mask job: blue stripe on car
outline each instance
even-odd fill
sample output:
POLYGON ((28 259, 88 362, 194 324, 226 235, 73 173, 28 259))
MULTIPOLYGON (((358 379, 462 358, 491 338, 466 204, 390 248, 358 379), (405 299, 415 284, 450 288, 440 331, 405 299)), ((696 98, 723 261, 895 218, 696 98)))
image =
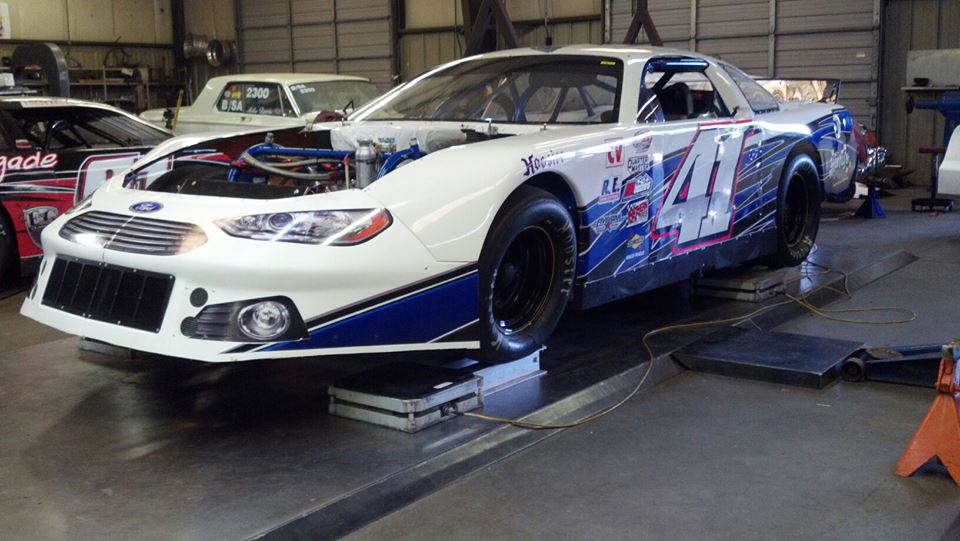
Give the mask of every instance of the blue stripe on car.
POLYGON ((467 275, 388 303, 311 330, 309 339, 274 344, 262 349, 266 351, 298 350, 320 348, 334 348, 426 343, 472 322, 477 318, 479 302, 477 271, 467 275))

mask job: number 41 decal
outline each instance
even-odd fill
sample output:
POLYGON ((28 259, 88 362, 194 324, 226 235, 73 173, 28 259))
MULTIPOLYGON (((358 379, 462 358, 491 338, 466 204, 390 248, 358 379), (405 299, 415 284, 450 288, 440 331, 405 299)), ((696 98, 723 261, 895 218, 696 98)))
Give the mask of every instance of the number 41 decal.
POLYGON ((731 237, 736 209, 734 204, 736 195, 742 157, 748 149, 759 146, 762 141, 761 132, 755 128, 731 124, 701 126, 698 130, 669 181, 661 205, 653 222, 652 237, 657 238, 675 236, 677 241, 672 252, 677 253, 718 242, 731 237))

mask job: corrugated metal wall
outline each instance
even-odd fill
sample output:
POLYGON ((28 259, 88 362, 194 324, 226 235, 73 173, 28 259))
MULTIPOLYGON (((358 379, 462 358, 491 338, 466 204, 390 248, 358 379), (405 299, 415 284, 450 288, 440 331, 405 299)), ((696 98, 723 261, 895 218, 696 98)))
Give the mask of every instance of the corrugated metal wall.
POLYGON ((935 111, 918 110, 908 116, 903 105, 908 95, 900 88, 906 85, 906 60, 908 51, 914 49, 929 49, 960 48, 960 3, 956 0, 888 0, 884 18, 883 75, 882 93, 883 99, 881 141, 892 153, 892 159, 916 171, 906 179, 915 184, 928 184, 931 177, 931 160, 929 155, 920 155, 916 150, 923 146, 938 146, 942 145, 943 117, 935 111))
MULTIPOLYGON (((398 44, 401 80, 407 80, 438 64, 463 57, 464 41, 457 28, 462 25, 461 0, 405 0, 404 24, 398 44)), ((515 25, 521 43, 528 46, 543 45, 549 32, 554 45, 582 43, 599 43, 603 41, 600 12, 600 0, 507 0, 506 5, 515 25)))
POLYGON ((238 0, 238 30, 240 48, 241 70, 248 72, 282 71, 336 73, 366 76, 383 89, 391 87, 394 68, 394 42, 390 0, 366 0, 362 2, 347 0, 238 0))
MULTIPOLYGON (((720 57, 757 76, 788 78, 838 78, 844 81, 841 97, 843 102, 859 120, 872 127, 877 126, 878 69, 880 58, 879 34, 880 0, 649 0, 651 15, 666 46, 698 51, 720 57)), ((611 42, 620 42, 626 34, 637 0, 608 0, 611 42)), ((638 42, 646 42, 646 36, 642 34, 638 42)))
POLYGON ((118 38, 121 43, 137 43, 166 44, 172 42, 172 23, 169 0, 5 0, 9 7, 13 39, 45 39, 57 41, 86 41, 107 42, 118 38))
MULTIPOLYGON (((649 0, 652 15, 667 46, 699 51, 721 57, 758 76, 792 78, 842 78, 842 101, 861 121, 880 132, 881 140, 893 153, 893 159, 918 170, 910 179, 919 183, 929 179, 929 160, 916 154, 916 147, 940 143, 943 119, 933 112, 918 112, 908 118, 903 110, 906 52, 911 49, 960 47, 960 3, 956 0, 649 0), (882 8, 885 44, 881 52, 880 36, 882 8), (884 75, 881 89, 879 73, 882 60, 884 75), (876 108, 882 91, 883 109, 876 108)), ((367 75, 383 86, 390 86, 394 63, 390 0, 358 3, 345 0, 238 0, 243 67, 249 71, 281 70, 334 71, 367 75)), ((542 45, 549 31, 555 44, 621 42, 631 20, 636 0, 508 0, 507 5, 524 45, 542 45), (608 26, 604 35, 602 16, 608 26)), ((459 0, 405 0, 404 27, 396 44, 398 79, 405 80, 433 66, 462 56, 463 40, 457 29, 462 22, 459 0)))

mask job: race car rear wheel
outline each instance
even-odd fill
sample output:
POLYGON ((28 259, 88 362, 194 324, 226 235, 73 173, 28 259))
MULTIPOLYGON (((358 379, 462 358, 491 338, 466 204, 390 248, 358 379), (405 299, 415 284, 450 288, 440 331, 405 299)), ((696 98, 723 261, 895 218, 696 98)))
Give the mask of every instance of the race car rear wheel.
POLYGON ((576 254, 576 236, 572 218, 560 201, 548 192, 524 185, 512 195, 498 215, 485 243, 479 260, 480 298, 479 322, 482 360, 489 362, 507 362, 535 352, 553 332, 570 298, 575 274, 576 254))
POLYGON ((781 176, 778 192, 776 221, 777 227, 777 248, 771 262, 774 266, 795 266, 800 264, 809 254, 815 242, 820 221, 821 196, 817 169, 813 160, 807 153, 799 152, 792 155, 788 160, 781 176))

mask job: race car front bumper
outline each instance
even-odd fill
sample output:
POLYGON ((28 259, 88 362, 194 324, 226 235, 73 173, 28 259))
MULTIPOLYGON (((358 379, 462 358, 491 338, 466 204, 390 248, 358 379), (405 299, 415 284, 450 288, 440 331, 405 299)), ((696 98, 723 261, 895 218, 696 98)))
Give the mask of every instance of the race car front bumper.
MULTIPOLYGON (((476 349, 477 279, 476 264, 437 262, 403 223, 394 223, 369 242, 353 246, 324 246, 252 240, 229 236, 213 223, 217 218, 249 212, 249 208, 212 208, 200 198, 158 195, 163 209, 150 218, 196 224, 206 240, 186 251, 164 255, 136 253, 78 243, 59 234, 68 221, 84 212, 130 213, 129 207, 145 197, 143 193, 125 190, 108 194, 80 213, 60 218, 43 232, 45 254, 37 281, 21 309, 24 315, 63 331, 146 352, 211 362, 350 353, 381 352, 423 349, 476 349), (265 301, 281 305, 291 319, 288 330, 269 341, 252 339, 240 330, 237 316, 246 308, 265 301)), ((349 200, 335 203, 355 208, 377 204, 358 192, 349 200)), ((281 208, 284 202, 270 200, 259 207, 281 208)))

